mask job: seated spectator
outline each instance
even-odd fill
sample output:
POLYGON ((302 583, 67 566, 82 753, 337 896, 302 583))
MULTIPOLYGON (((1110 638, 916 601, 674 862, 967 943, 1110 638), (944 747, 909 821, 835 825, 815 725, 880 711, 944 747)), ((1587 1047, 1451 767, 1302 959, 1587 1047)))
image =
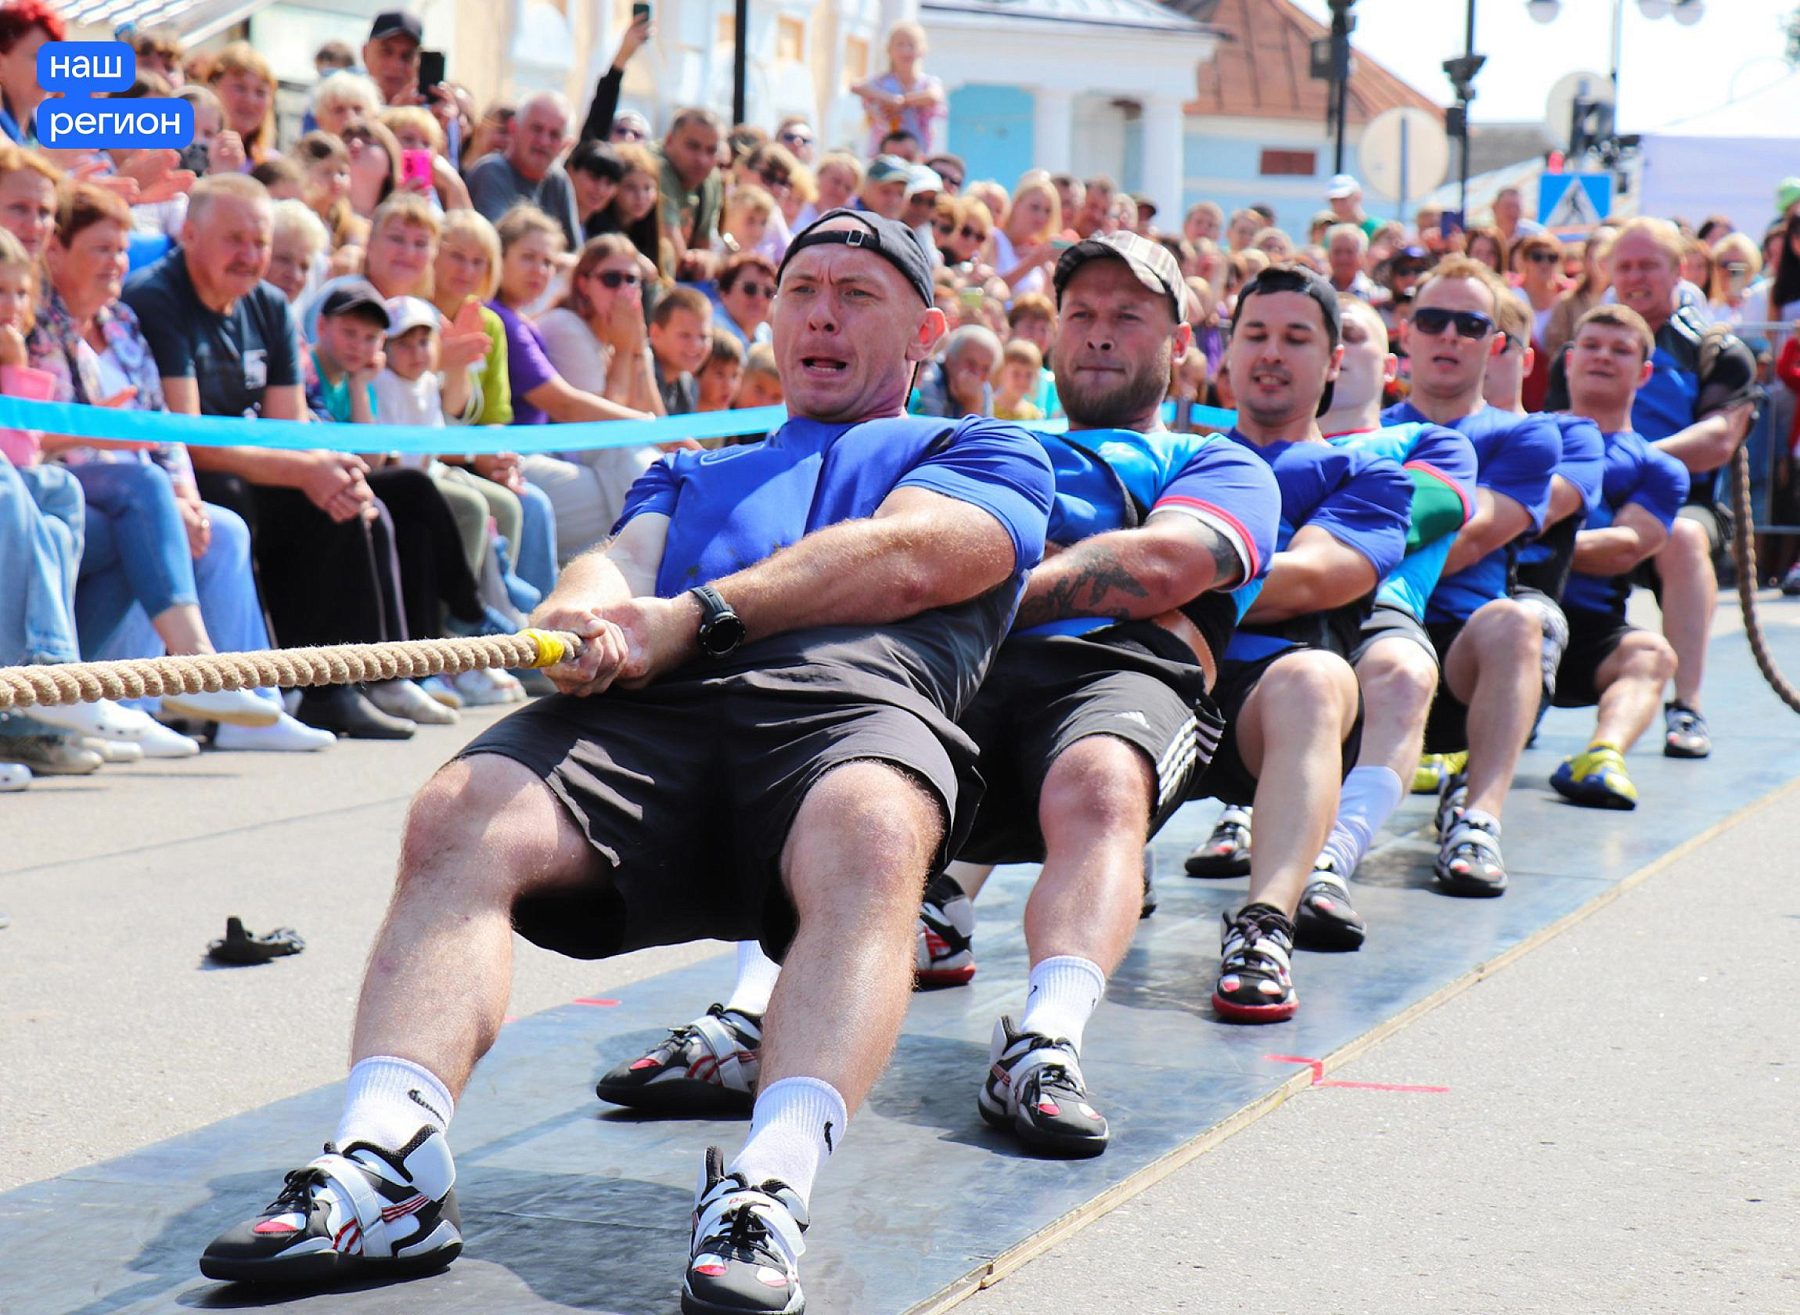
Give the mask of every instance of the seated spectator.
POLYGON ((346 71, 327 76, 314 88, 309 113, 317 130, 340 138, 350 126, 376 121, 383 106, 378 88, 370 79, 358 72, 346 71))
POLYGON ((391 132, 402 152, 427 152, 430 158, 431 182, 428 190, 414 180, 403 179, 403 185, 420 191, 444 210, 470 208, 469 192, 460 175, 447 159, 445 131, 438 120, 430 111, 418 105, 397 105, 381 111, 379 122, 391 132))
POLYGON ((766 342, 752 346, 748 351, 738 392, 733 404, 734 409, 756 408, 783 404, 784 396, 772 346, 766 342))
POLYGON ((711 332, 710 351, 695 376, 697 388, 695 412, 715 412, 730 409, 740 387, 745 359, 745 345, 738 337, 722 328, 716 326, 711 332))
POLYGON ((1222 209, 1216 202, 1200 201, 1191 206, 1184 217, 1182 235, 1197 245, 1202 239, 1216 243, 1221 239, 1224 226, 1224 217, 1222 209))
POLYGON ((1364 270, 1369 243, 1361 227, 1355 224, 1335 223, 1326 232, 1326 273, 1335 291, 1371 301, 1376 297, 1377 287, 1364 270))
POLYGON ((278 83, 265 57, 247 42, 239 41, 226 46, 215 55, 207 83, 219 98, 224 110, 226 127, 242 140, 249 164, 258 164, 277 152, 277 120, 275 102, 278 83))
POLYGON ((541 92, 528 96, 519 106, 503 152, 497 151, 476 162, 466 176, 473 207, 497 225, 515 206, 525 202, 552 218, 563 231, 565 250, 574 248, 582 240, 573 186, 558 160, 571 143, 572 114, 566 98, 555 92, 541 92))
POLYGON ((1496 274, 1505 277, 1509 269, 1509 248, 1505 237, 1496 226, 1482 226, 1469 231, 1465 240, 1465 254, 1493 269, 1496 274))
POLYGON ((994 413, 991 380, 1002 358, 1001 342, 991 330, 980 324, 964 324, 948 334, 942 359, 921 368, 908 411, 913 414, 958 418, 966 416, 990 416, 994 413))
POLYGON ((226 128, 223 104, 209 87, 198 83, 189 83, 174 91, 174 97, 189 102, 194 108, 194 136, 188 147, 181 152, 181 166, 201 176, 218 173, 238 172, 246 167, 247 160, 243 141, 236 133, 226 128))
POLYGON ((740 253, 729 258, 721 269, 718 284, 718 302, 714 310, 714 325, 732 334, 746 347, 770 338, 769 318, 776 282, 776 265, 767 257, 753 251, 740 253))
POLYGON ((994 418, 1014 420, 1038 420, 1043 418, 1043 411, 1030 399, 1037 389, 1043 365, 1042 353, 1034 343, 1019 338, 1005 343, 997 376, 993 402, 994 418))
POLYGON ((704 108, 689 108, 678 111, 657 153, 661 236, 672 252, 674 277, 687 282, 701 282, 715 275, 718 261, 714 250, 725 188, 716 164, 724 127, 716 115, 704 108))
POLYGON ((1029 293, 1016 298, 1007 312, 1007 339, 1029 342, 1039 350, 1041 364, 1037 382, 1027 398, 1046 417, 1061 414, 1061 405, 1057 393, 1054 375, 1049 363, 1049 352, 1056 333, 1056 307, 1049 297, 1041 293, 1029 293))
POLYGON ((945 198, 950 204, 941 208, 933 227, 936 244, 945 264, 952 267, 971 268, 981 261, 989 240, 995 231, 991 214, 982 202, 970 196, 958 199, 945 198))
POLYGON ((57 8, 40 0, 19 0, 0 10, 0 129, 12 143, 35 146, 35 109, 47 96, 37 83, 35 59, 37 49, 46 42, 66 40, 65 23, 57 8))
POLYGON ((340 279, 326 290, 316 311, 312 353, 314 367, 307 391, 307 404, 315 418, 323 422, 373 424, 375 420, 374 380, 382 368, 382 347, 391 321, 379 290, 363 278, 340 279))
POLYGON ((1761 256, 1754 241, 1742 232, 1728 232, 1713 246, 1714 278, 1709 290, 1709 317, 1712 323, 1730 326, 1761 319, 1763 314, 1750 293, 1761 271, 1761 256))
POLYGON ((626 144, 614 147, 625 168, 611 206, 589 218, 587 229, 589 238, 611 232, 625 235, 665 280, 673 280, 673 250, 663 241, 658 213, 659 192, 657 179, 660 167, 650 150, 642 146, 626 144))
POLYGON ((877 154, 890 155, 903 160, 910 164, 922 163, 919 138, 912 132, 903 129, 889 132, 882 137, 876 149, 877 154))
POLYGON ((339 40, 330 40, 321 45, 314 55, 315 72, 322 79, 328 78, 332 73, 355 68, 356 56, 346 42, 339 40))
POLYGON ((1573 336, 1574 327, 1590 308, 1600 303, 1610 284, 1610 256, 1617 229, 1603 225, 1592 232, 1585 246, 1583 270, 1572 286, 1560 295, 1545 331, 1543 352, 1553 363, 1573 336))
MULTIPOLYGON (((568 387, 612 401, 636 414, 661 414, 663 409, 649 355, 648 337, 641 299, 642 279, 640 259, 625 237, 614 233, 588 240, 577 259, 567 296, 535 324, 548 362, 568 387)), ((655 444, 528 455, 521 465, 528 479, 548 496, 555 508, 559 556, 565 561, 604 539, 617 518, 629 487, 662 452, 655 444)))
POLYGON ((776 212, 774 199, 768 191, 757 185, 740 185, 732 188, 726 196, 716 249, 722 256, 727 256, 758 251, 767 235, 776 212))
POLYGON ((357 214, 350 203, 351 169, 349 152, 342 140, 323 130, 303 135, 291 150, 303 173, 302 200, 324 223, 330 238, 330 249, 335 250, 348 245, 361 246, 367 242, 367 222, 357 214))
POLYGON ((1063 218, 1079 239, 1116 230, 1117 220, 1113 203, 1118 195, 1117 186, 1111 178, 1104 175, 1098 175, 1085 180, 1083 200, 1079 209, 1071 217, 1066 209, 1063 218))
POLYGON ((760 240, 746 245, 739 241, 737 250, 757 250, 779 266, 792 239, 788 207, 793 200, 796 176, 804 172, 804 167, 784 146, 770 142, 758 146, 735 164, 732 171, 733 187, 755 187, 767 192, 774 204, 768 223, 760 240))
POLYGON ((1057 244, 1062 232, 1062 210, 1057 200, 1057 189, 1041 178, 1034 178, 1013 190, 1012 207, 1002 228, 994 228, 994 269, 1016 297, 1043 290, 1059 254, 1057 244))
POLYGON ((1252 242, 1252 247, 1264 253, 1272 263, 1279 264, 1293 261, 1295 254, 1294 246, 1288 235, 1281 229, 1271 226, 1266 226, 1257 232, 1252 242))
POLYGON ((554 219, 531 206, 521 205, 508 213, 497 227, 502 256, 498 286, 489 306, 504 325, 514 425, 643 418, 647 413, 612 402, 605 397, 577 387, 564 378, 549 359, 538 325, 524 318, 524 309, 547 294, 559 258, 563 255, 562 226, 554 219))
POLYGON ((1546 344, 1548 326, 1556 305, 1564 290, 1561 277, 1562 248, 1555 238, 1540 232, 1523 237, 1513 249, 1512 257, 1520 278, 1518 293, 1532 309, 1531 347, 1534 353, 1534 363, 1523 384, 1522 399, 1526 411, 1541 411, 1548 386, 1552 358, 1546 344))
MULTIPOLYGON (((386 307, 388 318, 381 368, 372 382, 376 413, 379 423, 434 428, 446 427, 437 365, 439 317, 433 305, 414 296, 391 298, 386 307)), ((400 464, 428 466, 426 458, 409 455, 400 464)))
POLYGON ((807 216, 816 216, 819 196, 816 178, 810 166, 797 162, 791 175, 788 193, 779 206, 789 237, 803 229, 810 220, 807 216))
POLYGON ((299 199, 278 200, 274 205, 270 257, 265 279, 279 289, 291 304, 295 304, 315 287, 315 272, 323 269, 330 244, 329 234, 317 215, 299 199))
POLYGON ((297 200, 303 196, 305 188, 303 175, 298 165, 288 157, 275 154, 249 170, 251 177, 263 184, 272 201, 297 200))
POLYGON ((402 184, 400 148, 392 133, 377 120, 349 124, 342 132, 350 164, 350 204, 356 214, 365 219, 372 217, 375 212, 402 184))
POLYGON ((786 148, 800 162, 810 166, 815 162, 816 136, 810 124, 805 118, 790 117, 781 121, 776 130, 774 140, 786 148))
POLYGON ((911 167, 905 161, 893 156, 878 156, 872 161, 864 175, 856 206, 887 219, 899 220, 905 209, 908 186, 913 177, 911 167))
POLYGON ((696 410, 697 390, 694 375, 704 363, 710 351, 711 333, 711 303, 697 289, 678 285, 663 297, 652 314, 649 332, 649 341, 654 362, 655 381, 667 415, 682 415, 696 410))
POLYGON ((803 211, 795 225, 796 232, 805 228, 820 215, 834 209, 850 208, 859 196, 864 182, 864 170, 860 161, 854 156, 844 152, 831 152, 822 157, 814 172, 818 196, 810 213, 803 211))
POLYGON ((1226 232, 1226 244, 1232 255, 1249 249, 1264 226, 1262 218, 1256 211, 1249 209, 1240 209, 1232 213, 1226 232))
POLYGON ((652 138, 649 122, 643 114, 633 110, 625 110, 615 116, 609 140, 613 145, 632 144, 648 144, 652 138))
POLYGON ((956 196, 962 192, 967 176, 967 164, 960 156, 941 152, 930 156, 924 162, 942 181, 945 195, 956 196))
POLYGON ((152 73, 164 79, 172 88, 181 85, 183 80, 182 61, 184 50, 179 30, 171 25, 158 24, 130 30, 127 41, 135 53, 139 74, 152 73))
POLYGON ((613 146, 602 140, 589 139, 580 143, 570 155, 566 167, 575 195, 577 216, 582 232, 590 236, 597 235, 589 230, 591 221, 611 206, 626 171, 625 163, 613 146))

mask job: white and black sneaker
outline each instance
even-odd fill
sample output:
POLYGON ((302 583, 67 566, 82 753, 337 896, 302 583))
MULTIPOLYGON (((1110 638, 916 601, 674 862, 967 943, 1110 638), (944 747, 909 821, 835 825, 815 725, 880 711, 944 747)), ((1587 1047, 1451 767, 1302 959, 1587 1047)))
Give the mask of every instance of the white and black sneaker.
POLYGON ((1337 870, 1336 860, 1322 854, 1317 861, 1301 898, 1295 919, 1296 943, 1303 948, 1331 950, 1355 950, 1361 948, 1366 936, 1366 924, 1352 904, 1348 882, 1337 870))
POLYGON ((806 1307, 797 1271, 797 1259, 805 1250, 803 1234, 810 1223, 806 1208, 792 1188, 774 1179, 752 1187, 740 1174, 726 1174, 722 1152, 716 1147, 707 1149, 697 1192, 690 1257, 682 1288, 681 1309, 684 1315, 798 1315, 806 1307))
POLYGON ((1462 809, 1446 820, 1439 853, 1434 866, 1434 875, 1441 888, 1450 894, 1468 898, 1489 898, 1501 896, 1509 883, 1500 848, 1500 824, 1487 814, 1462 809))
POLYGON ((310 1285, 369 1279, 401 1278, 442 1269, 461 1253, 460 1217, 453 1188, 455 1169, 444 1135, 425 1125, 398 1153, 358 1141, 340 1151, 328 1143, 319 1159, 287 1175, 283 1191, 256 1217, 221 1234, 208 1245, 198 1264, 202 1274, 215 1280, 261 1284, 310 1285))
POLYGON ((1279 1022, 1291 1018, 1297 1010, 1297 996, 1291 977, 1291 956, 1294 943, 1293 920, 1269 905, 1253 904, 1245 906, 1236 916, 1222 915, 1223 928, 1220 973, 1212 1000, 1215 1011, 1227 1022, 1257 1024, 1279 1022))
POLYGON ((927 989, 963 985, 971 980, 976 970, 972 949, 972 937, 975 926, 974 906, 961 887, 948 874, 940 873, 933 877, 924 896, 917 925, 914 980, 916 988, 927 989))
POLYGON ((1188 856, 1185 862, 1186 873, 1191 877, 1214 879, 1242 876, 1250 872, 1253 812, 1250 806, 1233 806, 1225 807, 1208 838, 1188 856))
POLYGON ((1040 1155, 1064 1158, 1086 1158, 1104 1153, 1109 1141, 1109 1123, 1091 1104, 1075 1049, 1067 1040, 1016 1031, 1011 1019, 1003 1016, 996 1024, 991 1044, 989 1069, 978 1094, 978 1108, 982 1118, 993 1127, 1013 1133, 1026 1148, 1040 1155))
POLYGON ((690 1115, 751 1113, 760 1065, 761 1017, 740 1013, 715 1002, 701 1017, 671 1030, 668 1036, 649 1052, 606 1073, 596 1085, 596 1095, 607 1102, 648 1112, 690 1115))

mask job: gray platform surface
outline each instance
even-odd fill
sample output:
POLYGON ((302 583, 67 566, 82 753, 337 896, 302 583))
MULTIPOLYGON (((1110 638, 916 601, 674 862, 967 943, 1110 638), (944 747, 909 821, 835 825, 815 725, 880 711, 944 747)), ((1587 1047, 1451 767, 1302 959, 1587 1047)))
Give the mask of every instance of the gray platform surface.
MULTIPOLYGON (((1163 908, 1145 927, 1089 1030, 1084 1065, 1115 1130, 1114 1148, 1100 1160, 1072 1165, 1025 1160, 975 1118, 974 1097, 994 1016, 1021 1004, 1024 954, 1017 921, 1030 874, 1018 869, 995 879, 982 903, 975 985, 918 998, 893 1063, 817 1193, 805 1276, 814 1312, 905 1312, 1287 1081, 1295 1067, 1270 1054, 1323 1058, 1800 774, 1800 726, 1763 691, 1737 642, 1716 644, 1709 706, 1720 750, 1708 764, 1673 763, 1640 750, 1632 765, 1647 805, 1631 816, 1585 812, 1564 806, 1541 784, 1556 758, 1585 742, 1585 716, 1556 713, 1524 765, 1507 813, 1507 851, 1516 884, 1504 900, 1472 903, 1444 898, 1429 888, 1426 801, 1410 802, 1365 870, 1359 902, 1373 929, 1362 954, 1302 956, 1295 969, 1303 1006, 1292 1024, 1240 1029, 1217 1023, 1206 1004, 1215 965, 1218 913, 1242 899, 1243 882, 1194 883, 1179 876, 1179 858, 1206 832, 1214 807, 1188 807, 1157 841, 1163 908)), ((327 1311, 673 1310, 699 1150, 710 1141, 734 1145, 741 1126, 639 1121, 606 1114, 591 1095, 592 1076, 720 995, 727 970, 717 962, 681 968, 607 991, 617 1005, 567 1004, 511 1024, 465 1096, 454 1128, 469 1254, 445 1274, 392 1288, 274 1302, 200 1280, 192 1261, 207 1237, 271 1197, 283 1170, 308 1157, 335 1122, 340 1091, 325 1087, 0 1196, 0 1309, 11 1315, 252 1305, 327 1311)), ((266 971, 287 973, 296 1008, 304 1008, 305 958, 266 971)))

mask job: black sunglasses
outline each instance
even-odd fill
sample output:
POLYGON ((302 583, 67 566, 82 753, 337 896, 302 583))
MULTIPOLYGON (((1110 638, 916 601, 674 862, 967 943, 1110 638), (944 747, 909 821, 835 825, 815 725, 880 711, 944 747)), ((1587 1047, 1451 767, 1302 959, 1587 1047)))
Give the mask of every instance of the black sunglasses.
POLYGON ((740 280, 733 285, 733 290, 740 291, 746 296, 755 298, 772 297, 776 290, 774 284, 764 284, 749 280, 740 280))
POLYGON ((1455 311, 1435 307, 1416 309, 1411 322, 1419 331, 1431 336, 1440 335, 1453 324, 1458 337, 1471 340, 1479 340, 1488 336, 1495 329, 1495 320, 1479 312, 1455 311))
POLYGON ((759 176, 764 184, 770 188, 785 188, 791 186, 791 179, 787 174, 772 172, 761 172, 759 176))
POLYGON ((608 270, 593 275, 608 289, 616 290, 622 286, 631 286, 635 287, 641 285, 642 279, 640 275, 616 270, 608 270))
POLYGON ((781 133, 779 139, 784 142, 799 145, 811 144, 815 139, 810 135, 805 133, 790 130, 786 132, 781 133))
MULTIPOLYGON (((988 235, 986 231, 976 229, 968 225, 963 225, 960 230, 961 236, 977 241, 985 241, 988 235)), ((958 231, 954 223, 940 222, 935 226, 938 232, 947 237, 952 236, 958 231)))
POLYGON ((1562 253, 1546 250, 1538 250, 1528 254, 1527 259, 1533 263, 1548 264, 1560 262, 1562 258, 1562 253))

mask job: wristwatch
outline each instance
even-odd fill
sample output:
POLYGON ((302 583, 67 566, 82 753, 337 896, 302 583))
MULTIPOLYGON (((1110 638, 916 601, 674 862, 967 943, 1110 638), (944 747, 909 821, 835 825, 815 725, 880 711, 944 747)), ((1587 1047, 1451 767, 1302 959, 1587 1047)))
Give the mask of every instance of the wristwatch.
POLYGON ((742 620, 716 590, 703 584, 688 591, 697 599, 701 612, 701 619, 697 639, 702 654, 715 659, 727 656, 742 644, 746 636, 746 628, 742 620))

